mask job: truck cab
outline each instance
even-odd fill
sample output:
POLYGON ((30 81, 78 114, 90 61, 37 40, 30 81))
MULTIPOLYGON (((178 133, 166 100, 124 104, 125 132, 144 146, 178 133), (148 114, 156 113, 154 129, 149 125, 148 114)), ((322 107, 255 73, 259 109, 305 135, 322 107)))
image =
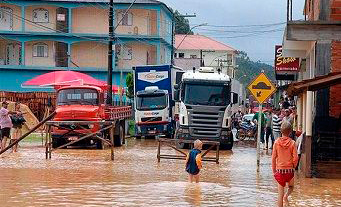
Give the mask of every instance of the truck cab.
MULTIPOLYGON (((236 102, 232 100, 231 91, 231 81, 230 77, 224 74, 214 72, 213 68, 204 67, 199 69, 198 71, 188 71, 183 74, 181 85, 177 86, 179 97, 179 121, 176 136, 177 139, 186 139, 193 140, 198 139, 216 141, 220 141, 222 149, 223 148, 231 149, 233 145, 233 136, 231 130, 232 105, 236 102)), ((179 147, 185 147, 184 144, 179 147)))
POLYGON ((135 113, 135 120, 137 125, 136 132, 137 136, 148 135, 153 136, 163 134, 168 134, 171 130, 171 121, 169 111, 169 95, 167 90, 161 90, 156 86, 145 87, 145 90, 137 92, 136 96, 135 113))

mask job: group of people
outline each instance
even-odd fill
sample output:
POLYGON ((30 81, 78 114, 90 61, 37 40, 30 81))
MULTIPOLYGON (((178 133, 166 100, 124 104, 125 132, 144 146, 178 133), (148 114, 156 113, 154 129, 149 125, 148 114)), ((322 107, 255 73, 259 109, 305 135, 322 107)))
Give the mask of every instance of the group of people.
MULTIPOLYGON (((11 112, 8 108, 9 103, 6 101, 4 101, 0 110, 0 133, 1 151, 5 149, 7 144, 7 140, 10 139, 10 143, 18 139, 22 136, 22 127, 25 122, 25 120, 23 116, 23 114, 20 109, 20 103, 18 102, 15 103, 15 110, 11 112)), ((17 152, 18 148, 18 144, 17 144, 12 147, 12 152, 17 152)))
MULTIPOLYGON (((290 135, 291 138, 295 140, 296 132, 295 130, 296 126, 296 110, 294 106, 286 109, 282 109, 268 110, 264 113, 262 113, 261 118, 261 135, 260 139, 262 144, 264 145, 264 149, 268 149, 269 147, 269 138, 271 138, 271 144, 270 149, 272 149, 275 140, 281 136, 281 133, 280 128, 282 123, 286 121, 290 123, 293 128, 293 130, 290 135)), ((259 113, 258 112, 253 116, 253 120, 257 125, 259 113)))

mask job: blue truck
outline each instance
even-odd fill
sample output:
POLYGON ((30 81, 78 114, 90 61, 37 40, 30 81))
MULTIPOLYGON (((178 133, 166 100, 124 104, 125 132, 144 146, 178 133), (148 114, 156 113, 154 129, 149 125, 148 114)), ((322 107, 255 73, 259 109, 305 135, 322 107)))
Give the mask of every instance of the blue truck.
POLYGON ((174 85, 180 83, 183 73, 182 69, 169 65, 154 65, 152 66, 141 66, 133 67, 134 75, 134 99, 135 121, 135 132, 136 138, 140 138, 143 136, 147 138, 153 138, 156 136, 161 136, 172 137, 175 129, 175 121, 176 117, 175 113, 174 90, 174 85))

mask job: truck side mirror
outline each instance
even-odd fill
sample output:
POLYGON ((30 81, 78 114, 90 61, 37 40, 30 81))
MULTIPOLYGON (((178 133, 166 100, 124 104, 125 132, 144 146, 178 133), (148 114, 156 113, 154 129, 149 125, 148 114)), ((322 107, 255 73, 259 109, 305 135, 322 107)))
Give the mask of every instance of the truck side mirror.
POLYGON ((232 104, 237 104, 238 102, 238 94, 236 93, 232 93, 232 104))
MULTIPOLYGON (((180 99, 180 90, 179 89, 175 89, 174 94, 174 99, 175 101, 179 101, 180 99)), ((174 87, 175 87, 175 86, 174 85, 174 87)))

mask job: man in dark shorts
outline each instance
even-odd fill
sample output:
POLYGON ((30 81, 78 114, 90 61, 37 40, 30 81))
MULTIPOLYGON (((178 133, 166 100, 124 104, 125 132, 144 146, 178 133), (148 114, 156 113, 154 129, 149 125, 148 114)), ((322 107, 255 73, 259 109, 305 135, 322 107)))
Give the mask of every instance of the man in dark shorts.
POLYGON ((3 150, 6 146, 7 139, 11 138, 10 137, 10 131, 13 125, 11 119, 9 115, 12 114, 16 114, 16 112, 11 112, 7 109, 8 107, 8 102, 4 101, 2 104, 2 108, 0 110, 0 119, 1 137, 1 150, 3 150))

